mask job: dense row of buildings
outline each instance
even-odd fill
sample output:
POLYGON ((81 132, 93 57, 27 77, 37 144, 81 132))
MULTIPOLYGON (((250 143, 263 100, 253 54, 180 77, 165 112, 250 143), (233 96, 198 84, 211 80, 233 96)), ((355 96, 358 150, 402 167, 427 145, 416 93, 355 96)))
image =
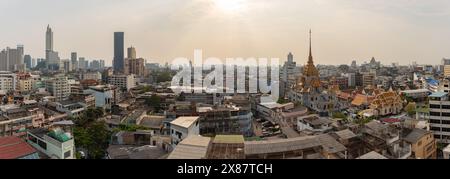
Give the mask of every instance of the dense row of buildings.
POLYGON ((426 159, 449 158, 450 150, 450 117, 450 82, 445 75, 445 63, 442 68, 416 65, 408 66, 384 66, 373 57, 369 63, 334 66, 314 65, 311 37, 308 58, 304 66, 298 66, 292 53, 288 54, 287 61, 280 69, 280 97, 278 101, 267 100, 269 95, 260 92, 210 93, 175 93, 171 81, 149 82, 143 79, 162 71, 171 74, 177 72, 152 64, 147 64, 143 58, 138 58, 134 47, 129 47, 125 58, 124 32, 114 33, 114 59, 112 68, 105 68, 101 61, 92 61, 89 66, 83 57, 78 58, 76 53, 71 53, 71 60, 60 60, 53 47, 53 30, 48 26, 46 36, 46 57, 43 62, 42 70, 25 70, 34 65, 30 56, 23 57, 23 47, 3 50, 0 54, 0 63, 6 63, 0 75, 0 158, 34 159, 38 158, 67 159, 81 158, 86 149, 78 148, 73 128, 88 109, 99 109, 105 113, 96 120, 103 121, 111 135, 104 158, 113 159, 426 159))

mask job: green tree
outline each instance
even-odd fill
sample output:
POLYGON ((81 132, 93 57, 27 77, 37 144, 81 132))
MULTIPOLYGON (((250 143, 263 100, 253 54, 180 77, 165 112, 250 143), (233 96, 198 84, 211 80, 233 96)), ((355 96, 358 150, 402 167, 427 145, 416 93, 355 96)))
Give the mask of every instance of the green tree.
POLYGON ((416 114, 416 104, 414 103, 409 103, 405 108, 405 110, 408 114, 409 115, 411 116, 416 114))
POLYGON ((162 72, 158 73, 157 77, 157 81, 158 83, 163 82, 167 82, 172 80, 172 74, 169 72, 162 72))
POLYGON ((109 144, 109 141, 111 134, 108 130, 105 123, 96 119, 103 117, 104 113, 103 108, 90 108, 85 111, 81 117, 75 119, 74 136, 75 142, 77 147, 87 151, 87 157, 94 159, 100 159, 104 157, 109 144))
POLYGON ((145 104, 150 107, 154 109, 157 112, 161 110, 161 101, 162 101, 160 97, 156 95, 153 95, 149 98, 145 99, 145 104))

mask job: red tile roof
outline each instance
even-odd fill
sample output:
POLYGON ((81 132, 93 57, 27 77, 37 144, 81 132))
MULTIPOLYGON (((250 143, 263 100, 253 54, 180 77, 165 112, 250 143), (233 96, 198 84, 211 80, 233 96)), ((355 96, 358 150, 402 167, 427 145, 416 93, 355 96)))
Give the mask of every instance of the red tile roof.
POLYGON ((15 136, 11 136, 7 137, 1 137, 0 140, 0 159, 15 159, 23 157, 31 154, 36 152, 36 150, 24 141, 19 138, 15 136))

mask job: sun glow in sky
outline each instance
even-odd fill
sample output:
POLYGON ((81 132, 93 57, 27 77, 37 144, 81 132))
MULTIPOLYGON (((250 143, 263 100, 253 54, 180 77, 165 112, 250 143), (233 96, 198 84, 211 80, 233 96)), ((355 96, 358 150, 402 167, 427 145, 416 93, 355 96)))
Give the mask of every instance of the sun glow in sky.
POLYGON ((25 54, 29 54, 34 58, 45 58, 45 32, 48 23, 54 31, 54 49, 59 52, 61 59, 70 59, 70 52, 77 52, 78 56, 90 59, 104 59, 110 66, 113 58, 113 33, 117 31, 125 31, 125 47, 134 46, 137 51, 137 56, 144 58, 149 62, 166 63, 178 57, 192 58, 195 49, 203 49, 203 57, 217 57, 222 59, 228 57, 252 57, 279 58, 284 61, 290 51, 294 54, 294 60, 305 65, 308 55, 309 28, 313 30, 313 53, 316 64, 350 64, 352 60, 357 60, 359 64, 374 57, 385 64, 396 62, 409 65, 413 62, 439 64, 442 58, 450 58, 450 0, 425 1, 421 0, 248 0, 76 0, 69 1, 51 0, 32 1, 28 0, 0 0, 0 13, 3 18, 0 30, 0 50, 9 47, 14 48, 18 43, 25 46, 25 54))

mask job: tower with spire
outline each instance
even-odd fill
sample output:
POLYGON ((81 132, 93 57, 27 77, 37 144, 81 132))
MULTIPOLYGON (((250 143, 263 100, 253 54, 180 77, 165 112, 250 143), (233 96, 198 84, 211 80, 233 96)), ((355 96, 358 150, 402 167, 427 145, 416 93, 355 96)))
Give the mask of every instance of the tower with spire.
POLYGON ((314 64, 312 52, 312 32, 310 29, 309 44, 309 55, 307 63, 304 67, 303 74, 303 76, 299 78, 297 89, 298 90, 304 93, 307 93, 313 91, 320 91, 321 85, 319 74, 319 72, 315 66, 314 64))
POLYGON ((310 29, 309 34, 309 54, 307 62, 304 67, 302 76, 298 77, 296 83, 292 90, 289 92, 288 96, 291 101, 298 102, 312 110, 317 112, 323 116, 328 116, 332 112, 338 110, 340 105, 334 92, 332 92, 337 90, 325 91, 321 83, 318 69, 315 67, 314 62, 312 50, 312 32, 310 29))

